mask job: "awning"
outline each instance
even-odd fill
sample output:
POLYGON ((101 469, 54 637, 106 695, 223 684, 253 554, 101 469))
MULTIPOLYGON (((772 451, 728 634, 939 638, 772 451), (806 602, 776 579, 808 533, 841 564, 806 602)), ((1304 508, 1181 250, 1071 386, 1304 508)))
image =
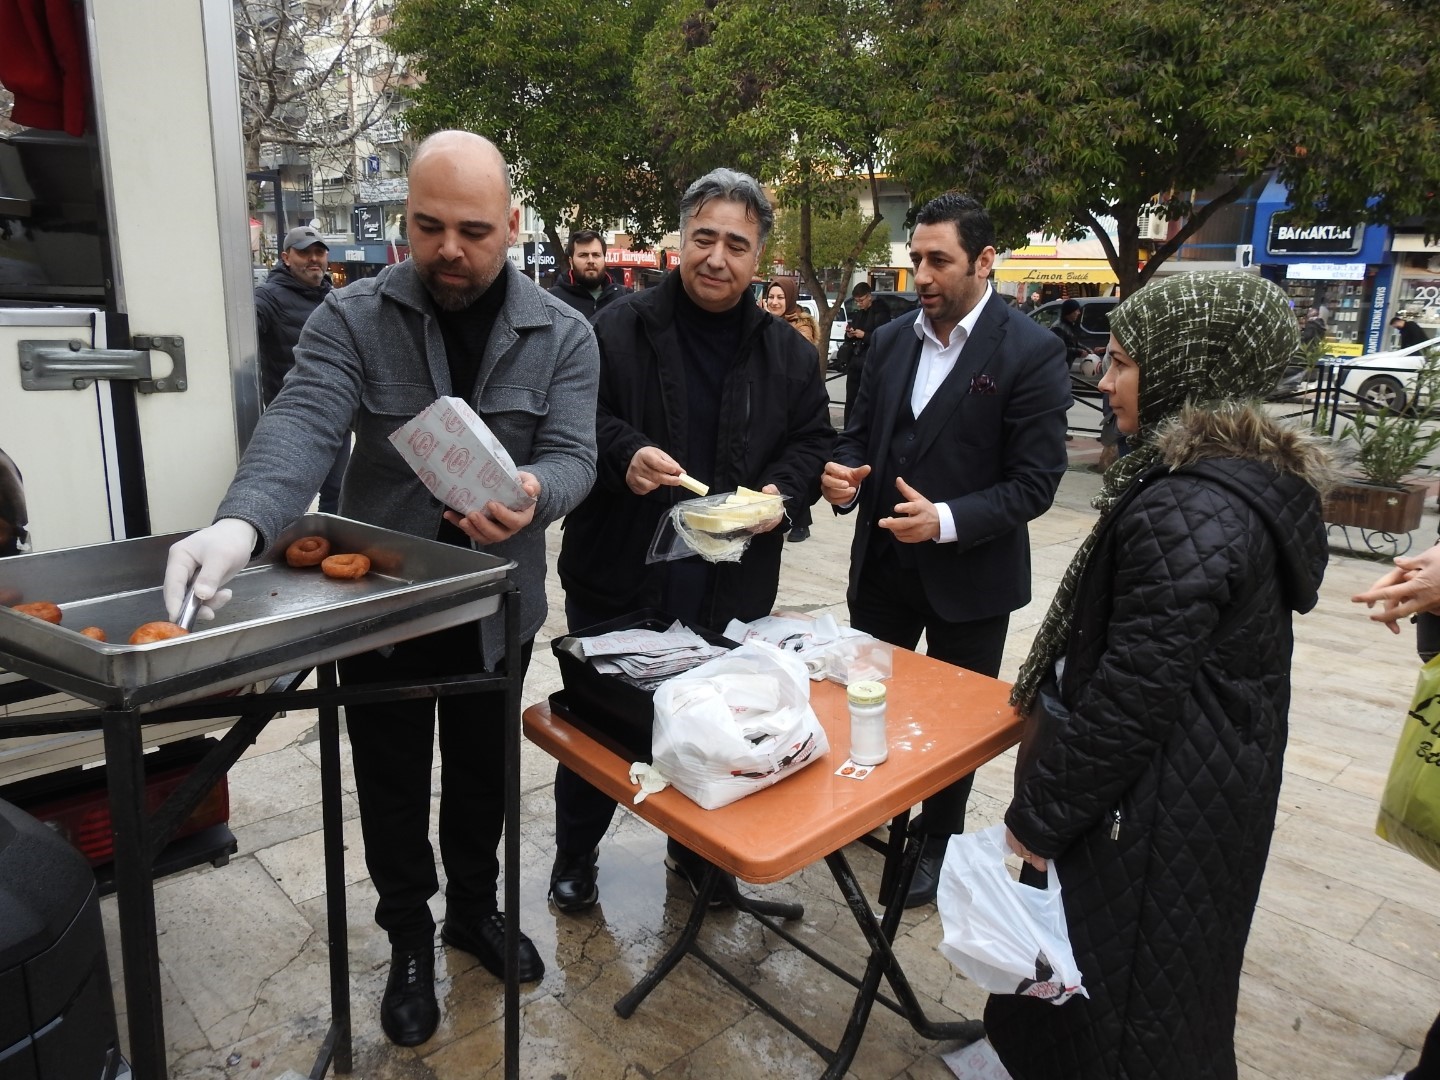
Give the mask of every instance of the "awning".
POLYGON ((994 278, 1001 281, 1047 283, 1074 283, 1117 284, 1118 278, 1108 262, 1102 259, 1047 259, 1009 258, 1005 262, 997 264, 993 272, 994 278))

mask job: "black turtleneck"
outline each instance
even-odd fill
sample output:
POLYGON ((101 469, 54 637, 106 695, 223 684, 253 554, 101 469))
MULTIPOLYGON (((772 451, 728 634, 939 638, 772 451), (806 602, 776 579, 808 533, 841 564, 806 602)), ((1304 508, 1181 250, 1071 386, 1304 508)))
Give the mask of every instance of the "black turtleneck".
POLYGON ((446 311, 435 305, 434 310, 444 341, 453 394, 471 403, 484 351, 506 297, 507 275, 504 266, 494 282, 470 305, 457 311, 446 311))
MULTIPOLYGON (((470 305, 457 311, 446 311, 434 304, 434 313, 443 337, 452 386, 452 395, 461 398, 474 406, 475 387, 486 346, 506 297, 507 275, 503 266, 495 281, 470 305)), ((471 541, 459 528, 447 521, 441 521, 438 539, 462 547, 471 547, 471 541)))
POLYGON ((675 310, 676 330, 683 354, 687 403, 687 441, 681 463, 688 473, 712 485, 715 481, 719 427, 719 403, 722 399, 724 381, 739 352, 746 304, 754 303, 747 292, 730 310, 718 313, 709 312, 695 304, 681 285, 675 310))

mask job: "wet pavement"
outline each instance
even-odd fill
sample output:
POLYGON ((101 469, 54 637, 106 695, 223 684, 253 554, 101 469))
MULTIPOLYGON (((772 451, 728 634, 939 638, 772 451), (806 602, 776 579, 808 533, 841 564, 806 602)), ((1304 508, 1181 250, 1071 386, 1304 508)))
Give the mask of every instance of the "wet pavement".
MULTIPOLYGON (((1373 836, 1375 809, 1416 672, 1411 634, 1396 638, 1364 621, 1347 598, 1378 576, 1377 564, 1347 556, 1340 535, 1318 610, 1296 621, 1292 730, 1275 839, 1246 958, 1236 1033, 1241 1080, 1345 1080, 1379 1076, 1411 1063, 1440 1001, 1440 930, 1435 873, 1373 836)), ((295 713, 275 720, 230 774, 231 820, 240 850, 225 867, 196 869, 157 882, 156 900, 168 1054, 176 1080, 308 1076, 329 1019, 315 716, 295 713)), ((531 1079, 817 1077, 820 1058, 694 960, 687 957, 628 1021, 617 1017, 612 1005, 673 941, 688 910, 689 891, 663 864, 664 836, 628 813, 619 813, 600 855, 601 905, 580 916, 561 915, 545 902, 553 839, 552 761, 526 742, 522 762, 522 923, 548 966, 544 981, 522 989, 521 1075, 531 1079)), ((347 753, 343 770, 351 993, 355 1020, 356 1075, 371 1080, 456 1080, 501 1075, 503 987, 468 955, 437 944, 437 975, 443 1018, 435 1038, 414 1050, 390 1046, 377 1023, 389 949, 371 920, 375 895, 366 873, 347 753)), ((744 916, 723 912, 709 917, 703 934, 711 949, 826 1040, 838 1040, 853 998, 846 987, 744 916)), ((1056 506, 1032 527, 1036 600, 1013 617, 1002 677, 1013 677, 1064 568, 1096 516, 1087 504, 1099 480, 1085 465, 1099 449, 1078 440, 1056 506)), ((819 506, 809 542, 786 545, 778 608, 845 616, 843 597, 851 525, 819 506)), ((976 1017, 985 998, 939 955, 940 920, 932 906, 905 914, 895 948, 927 1011, 938 1020, 976 1017)), ((891 1012, 877 1007, 849 1075, 866 1080, 951 1077, 940 1055, 954 1045, 927 1041, 891 1012)), ((860 963, 862 940, 823 863, 755 894, 805 904, 801 935, 860 963)), ((1000 820, 1013 771, 1013 751, 979 770, 969 820, 976 827, 1000 820)), ((542 699, 561 684, 547 649, 537 648, 526 686, 526 703, 542 699)), ((113 898, 103 904, 119 1009, 124 1009, 113 898)), ((873 896, 880 858, 856 844, 846 853, 873 896)), ((550 574, 551 619, 538 641, 563 633, 560 593, 550 574)), ((1415 536, 1434 536, 1433 512, 1415 536)))

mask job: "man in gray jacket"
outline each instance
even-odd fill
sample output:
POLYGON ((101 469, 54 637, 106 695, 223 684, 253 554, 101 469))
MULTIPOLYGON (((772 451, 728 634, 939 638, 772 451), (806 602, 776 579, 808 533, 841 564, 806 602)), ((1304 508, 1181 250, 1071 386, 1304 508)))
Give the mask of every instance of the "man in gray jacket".
MULTIPOLYGON (((296 365, 257 427, 213 524, 174 545, 166 571, 166 601, 173 618, 188 578, 195 573, 196 593, 212 609, 227 599, 223 584, 304 510, 341 441, 354 429, 356 444, 340 497, 342 514, 421 537, 477 547, 517 562, 523 655, 504 660, 524 665, 546 615, 544 528, 580 502, 594 481, 598 355, 594 336, 582 314, 545 294, 509 264, 506 255, 518 232, 518 210, 511 207, 506 163, 491 142, 454 130, 425 139, 413 157, 407 207, 411 259, 330 295, 309 320, 296 348, 296 365), (441 395, 467 399, 510 453, 536 505, 518 513, 494 502, 463 517, 437 502, 390 443, 387 436, 441 395)), ((434 924, 427 902, 439 887, 428 833, 435 703, 427 700, 346 707, 368 868, 378 894, 376 919, 392 943, 391 971, 381 1006, 382 1028, 397 1045, 419 1045, 435 1032, 439 1015, 433 984, 434 924)), ((502 977, 505 916, 496 908, 497 848, 504 820, 503 692, 441 697, 438 706, 442 769, 439 839, 447 880, 443 942, 471 953, 495 976, 502 977)), ((401 643, 387 656, 374 651, 340 662, 341 683, 412 680, 475 672, 502 659, 503 620, 493 618, 401 643)), ((522 983, 540 980, 545 968, 532 943, 522 935, 517 976, 522 983)))

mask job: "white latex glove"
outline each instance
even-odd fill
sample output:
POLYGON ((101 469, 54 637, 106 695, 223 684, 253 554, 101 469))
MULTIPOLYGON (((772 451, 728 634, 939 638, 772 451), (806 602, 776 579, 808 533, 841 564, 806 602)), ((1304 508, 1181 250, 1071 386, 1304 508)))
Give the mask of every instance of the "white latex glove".
POLYGON ((196 596, 202 603, 197 613, 197 620, 206 621, 215 618, 215 612, 231 598, 231 591, 222 587, 249 562, 257 539, 257 531, 248 523, 238 519, 225 518, 180 540, 171 547, 164 578, 163 596, 168 616, 172 621, 178 617, 188 583, 194 576, 196 596))

